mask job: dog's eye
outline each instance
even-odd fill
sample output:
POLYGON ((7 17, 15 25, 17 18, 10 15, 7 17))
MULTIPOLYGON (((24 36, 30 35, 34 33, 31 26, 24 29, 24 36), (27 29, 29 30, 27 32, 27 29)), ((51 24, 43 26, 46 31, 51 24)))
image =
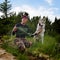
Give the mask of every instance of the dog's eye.
POLYGON ((41 25, 39 22, 39 27, 41 25))

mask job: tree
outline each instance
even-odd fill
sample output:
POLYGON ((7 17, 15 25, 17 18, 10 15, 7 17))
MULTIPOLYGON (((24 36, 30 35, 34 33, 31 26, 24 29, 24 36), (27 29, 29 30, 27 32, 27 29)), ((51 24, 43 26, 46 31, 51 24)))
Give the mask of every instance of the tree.
POLYGON ((31 20, 31 25, 30 25, 32 29, 32 32, 35 32, 37 26, 40 16, 34 16, 31 20))
POLYGON ((55 16, 55 21, 52 23, 53 31, 55 31, 55 32, 60 34, 60 19, 57 19, 55 16))
POLYGON ((51 31, 51 21, 47 18, 49 17, 46 17, 46 21, 45 28, 47 34, 49 34, 51 31))
POLYGON ((1 36, 8 33, 11 29, 10 29, 12 22, 13 24, 12 20, 10 20, 8 16, 10 13, 9 12, 11 8, 11 4, 10 3, 9 5, 10 1, 6 0, 4 2, 0 4, 0 12, 4 13, 3 14, 3 17, 5 18, 0 19, 0 29, 1 27, 0 32, 0 36, 1 36))
POLYGON ((4 2, 0 4, 0 12, 2 12, 3 13, 5 18, 7 18, 9 14, 9 12, 11 8, 11 4, 10 3, 9 5, 10 1, 6 0, 4 2))

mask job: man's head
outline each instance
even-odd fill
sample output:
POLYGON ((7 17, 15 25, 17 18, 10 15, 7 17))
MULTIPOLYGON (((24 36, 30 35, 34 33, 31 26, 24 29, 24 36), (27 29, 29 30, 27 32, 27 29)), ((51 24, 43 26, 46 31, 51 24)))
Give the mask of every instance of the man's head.
POLYGON ((24 12, 26 13, 23 13, 22 19, 22 23, 26 24, 28 20, 28 13, 24 12))

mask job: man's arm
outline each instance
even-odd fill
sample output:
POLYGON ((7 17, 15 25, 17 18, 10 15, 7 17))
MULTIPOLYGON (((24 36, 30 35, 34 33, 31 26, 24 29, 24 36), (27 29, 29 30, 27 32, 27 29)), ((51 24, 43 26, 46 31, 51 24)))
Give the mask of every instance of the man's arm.
POLYGON ((37 32, 36 33, 38 34, 42 32, 42 28, 37 32))
POLYGON ((15 25, 12 31, 13 36, 17 30, 17 27, 15 25))
POLYGON ((34 35, 37 35, 42 32, 42 27, 38 29, 35 31, 36 32, 32 34, 32 38, 34 35))
POLYGON ((13 31, 16 32, 17 31, 17 27, 15 26, 14 25, 13 31))

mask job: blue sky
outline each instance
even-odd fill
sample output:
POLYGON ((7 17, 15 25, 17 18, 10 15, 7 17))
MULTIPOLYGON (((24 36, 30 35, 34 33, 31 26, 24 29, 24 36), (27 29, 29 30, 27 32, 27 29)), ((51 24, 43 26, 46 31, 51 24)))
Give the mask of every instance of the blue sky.
MULTIPOLYGON (((10 0, 11 5, 12 3, 12 7, 11 11, 13 11, 17 13, 18 15, 18 12, 23 11, 25 11, 29 13, 30 17, 36 16, 40 16, 41 14, 42 18, 44 16, 48 16, 51 21, 53 22, 56 15, 58 19, 59 17, 60 19, 60 2, 59 4, 60 0, 10 0)), ((5 0, 0 0, 0 4, 1 3, 5 0)), ((0 15, 1 15, 1 14, 0 13, 0 15)))

